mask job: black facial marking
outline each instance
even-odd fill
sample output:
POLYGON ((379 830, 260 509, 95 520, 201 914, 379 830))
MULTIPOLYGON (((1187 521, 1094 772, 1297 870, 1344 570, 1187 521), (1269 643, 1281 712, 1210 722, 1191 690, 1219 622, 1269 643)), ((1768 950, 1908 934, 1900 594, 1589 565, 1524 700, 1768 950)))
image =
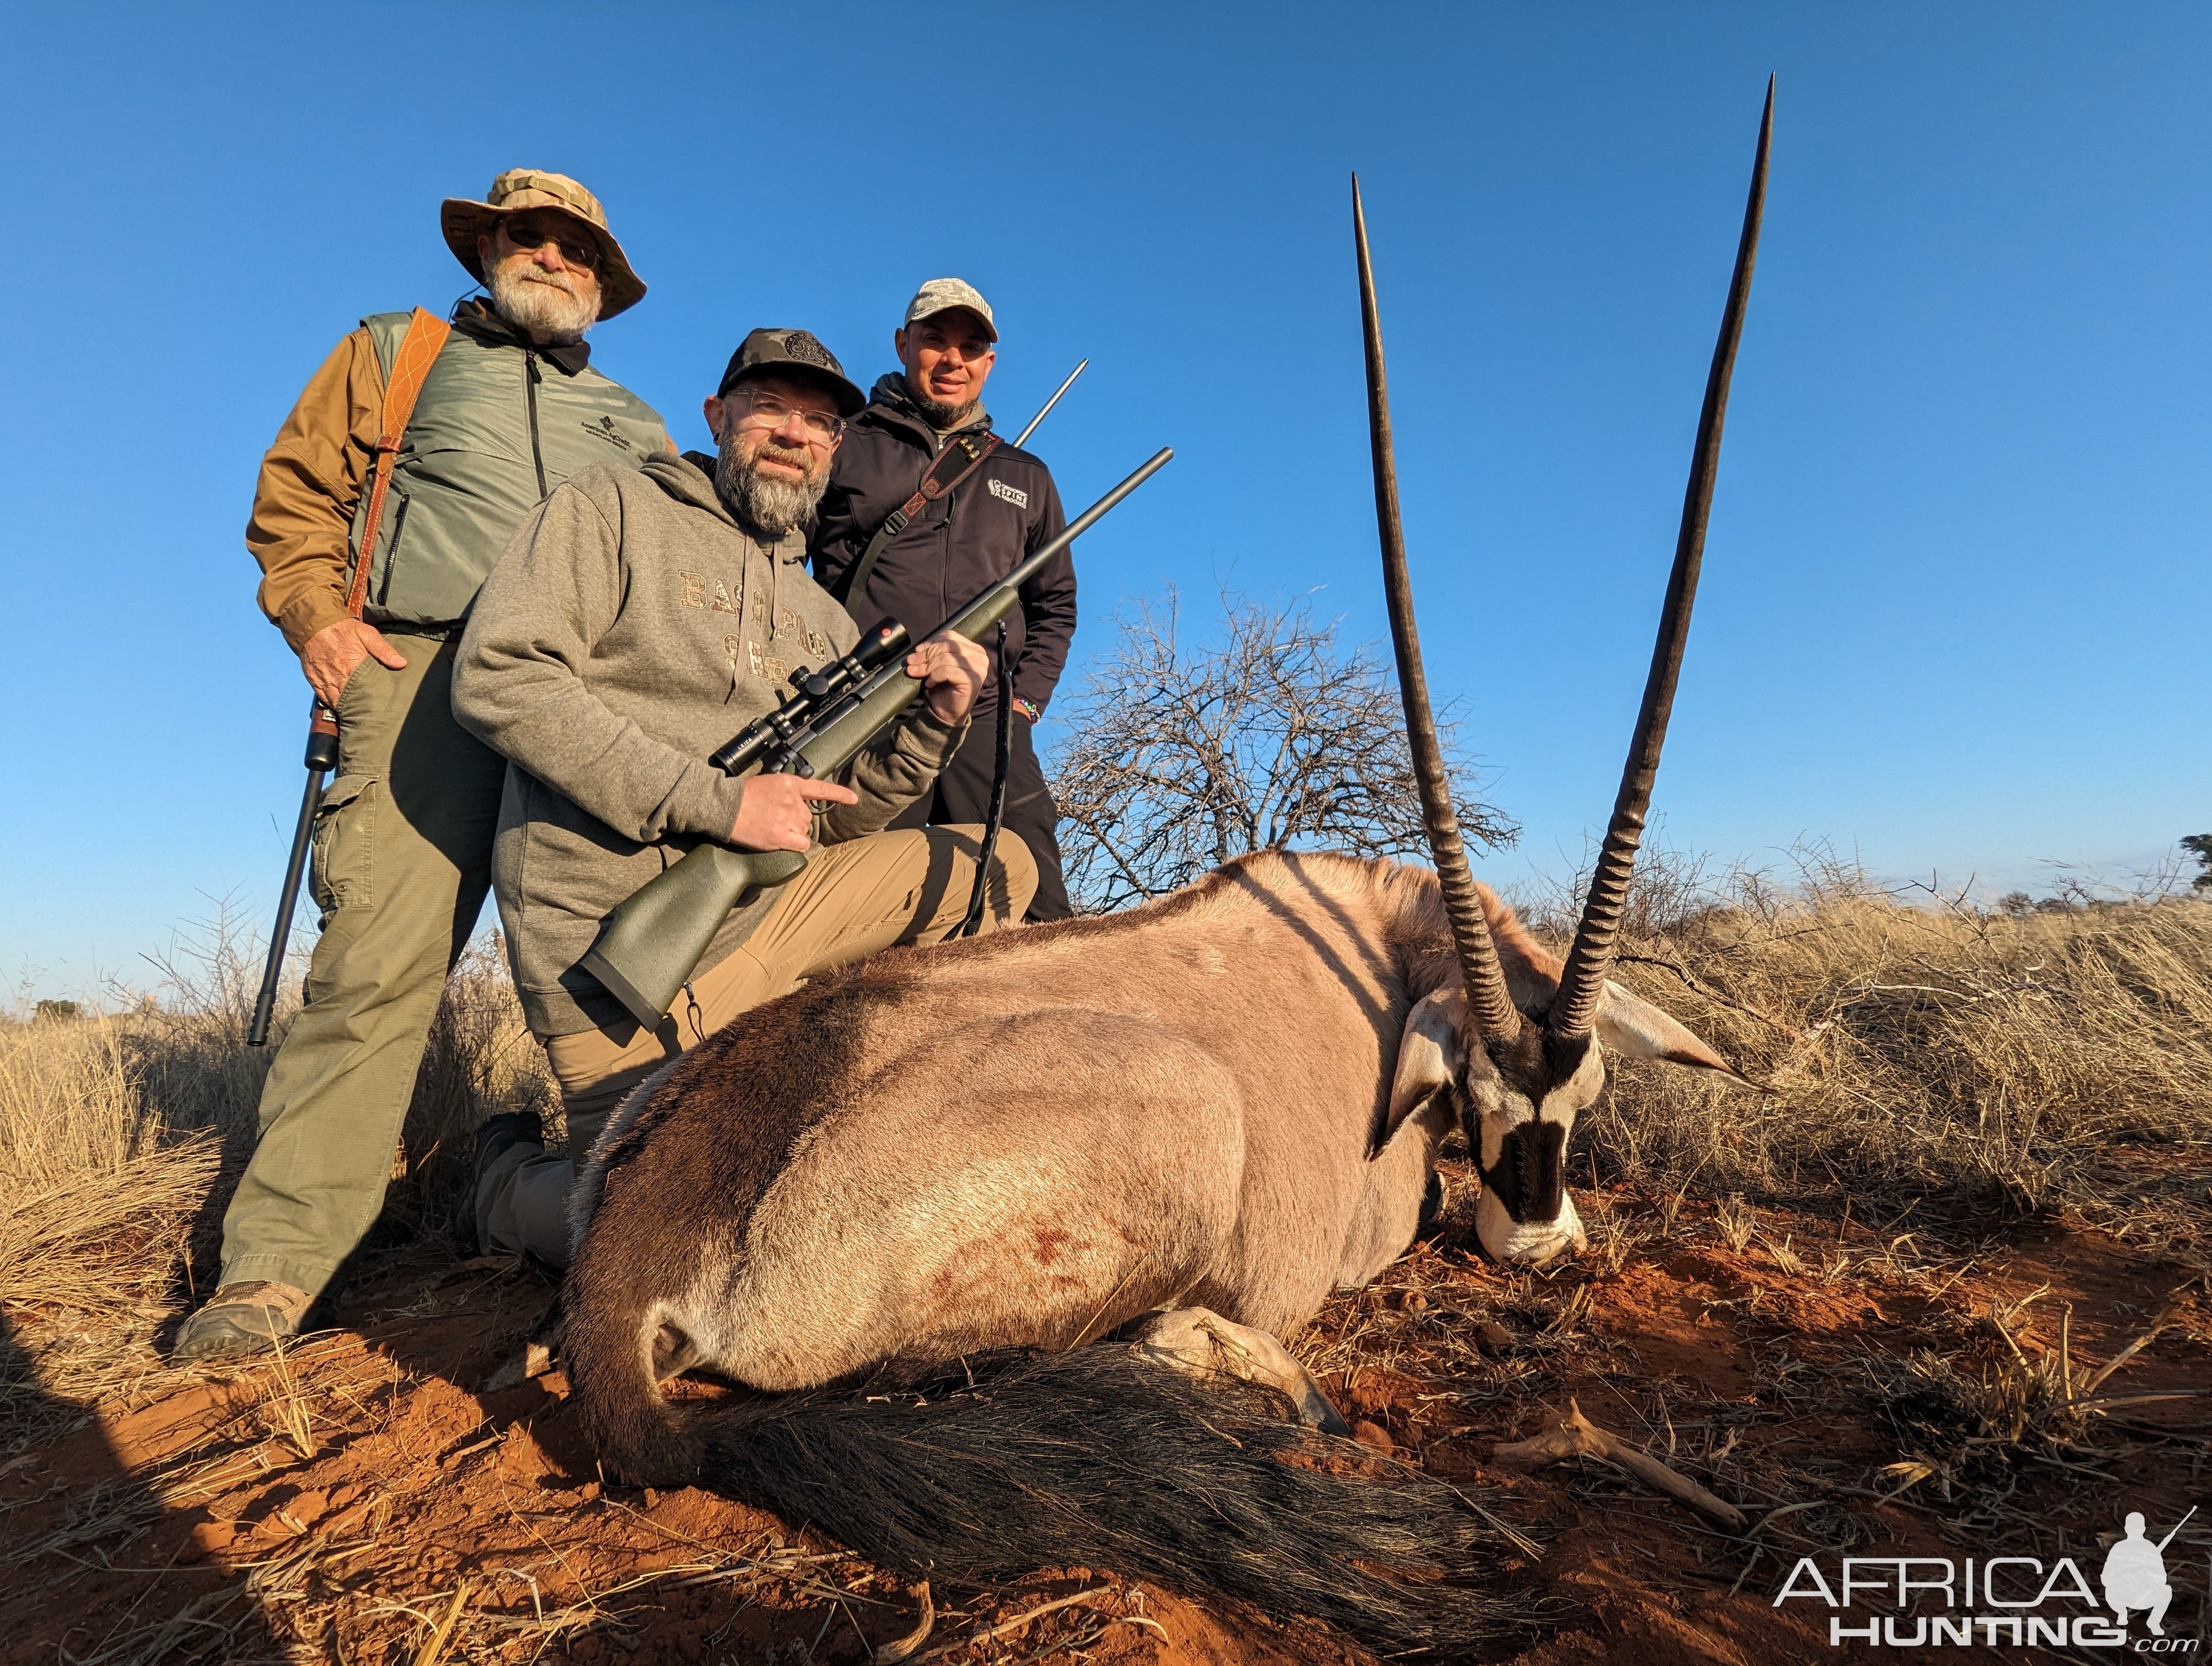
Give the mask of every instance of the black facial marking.
POLYGON ((1564 1151, 1566 1130, 1558 1123, 1535 1120, 1520 1124, 1504 1136, 1497 1164, 1480 1167, 1484 1189, 1495 1194, 1512 1220, 1522 1224, 1551 1222, 1559 1217, 1564 1195, 1564 1151))
POLYGON ((1544 1061, 1550 1081, 1554 1085, 1568 1081, 1580 1067, 1594 1040, 1589 1034, 1564 1040, 1548 1030, 1542 1032, 1544 1061))

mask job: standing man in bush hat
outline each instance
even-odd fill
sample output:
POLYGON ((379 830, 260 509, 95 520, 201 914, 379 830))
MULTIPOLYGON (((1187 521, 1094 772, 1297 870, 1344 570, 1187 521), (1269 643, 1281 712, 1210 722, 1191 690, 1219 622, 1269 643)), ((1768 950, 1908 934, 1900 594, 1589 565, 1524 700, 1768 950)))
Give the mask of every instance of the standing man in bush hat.
POLYGON ((456 643, 477 590, 517 527, 556 487, 592 462, 635 468, 670 447, 659 415, 591 365, 586 331, 645 295, 597 198, 570 177, 517 168, 495 178, 487 200, 447 199, 441 213, 446 244, 489 295, 462 301, 444 325, 425 312, 374 314, 342 341, 310 380, 263 462, 246 542, 264 572, 258 598, 339 730, 339 760, 315 823, 312 887, 322 916, 306 994, 264 1083, 255 1152, 226 1214, 220 1287, 180 1333, 175 1353, 185 1360, 240 1357, 297 1333, 307 1310, 378 1216, 419 1062, 447 975, 474 928, 487 889, 505 762, 454 722, 448 693, 456 643))
MULTIPOLYGON (((1066 520, 1054 480, 1042 459, 997 440, 981 400, 999 339, 990 304, 963 279, 929 279, 915 294, 893 339, 902 370, 880 377, 836 455, 809 548, 816 578, 864 629, 887 616, 899 619, 917 640, 1063 530, 1066 520)), ((1007 617, 1003 649, 1015 710, 1004 823, 1035 857, 1039 882, 1026 918, 1037 922, 1070 915, 1056 832, 1057 815, 1031 735, 1065 665, 1076 623, 1076 579, 1071 552, 1061 555, 1022 589, 1020 606, 1007 617)), ((994 667, 967 738, 929 795, 891 823, 896 828, 983 823, 988 812, 996 755, 999 645, 993 643, 994 667)))

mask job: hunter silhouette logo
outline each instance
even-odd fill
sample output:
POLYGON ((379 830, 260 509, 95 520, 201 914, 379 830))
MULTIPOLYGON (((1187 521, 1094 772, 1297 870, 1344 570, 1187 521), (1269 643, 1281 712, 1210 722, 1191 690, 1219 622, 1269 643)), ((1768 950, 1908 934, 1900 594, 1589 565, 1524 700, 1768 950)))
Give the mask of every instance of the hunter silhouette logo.
POLYGON ((2106 1601, 2122 1626, 2126 1626, 2130 1609, 2148 1609, 2148 1626, 2154 1637, 2165 1635, 2162 1622, 2173 1595, 2164 1565, 2164 1549, 2195 1511, 2195 1507, 2162 1539, 2154 1544, 2145 1538, 2145 1518, 2141 1512, 2130 1512, 2125 1519, 2125 1535, 2112 1546, 2102 1567, 2101 1582, 2106 1601))
POLYGON ((1829 1646, 1856 1642, 1877 1647, 1919 1648, 1932 1646, 2125 1647, 2143 1655, 2194 1655, 2197 1639, 2166 1637, 2162 1622, 2176 1593, 2167 1574, 2164 1553, 2196 1511, 2194 1505, 2160 1540, 2148 1539, 2144 1514, 2131 1511, 2100 1568, 2102 1603, 2075 1558, 2063 1555, 2049 1564, 2037 1557, 2002 1555, 1960 1560, 1941 1557, 1845 1557, 1833 1583, 1811 1556, 1800 1558, 1773 1600, 1775 1608, 1794 1600, 1813 1600, 1830 1608, 1829 1646), (2144 1612, 2148 1634, 2130 1641, 2129 1615, 2144 1612))
POLYGON ((584 432, 593 438, 613 445, 627 452, 632 448, 630 441, 617 431, 611 416, 603 415, 596 424, 586 423, 580 425, 584 432))

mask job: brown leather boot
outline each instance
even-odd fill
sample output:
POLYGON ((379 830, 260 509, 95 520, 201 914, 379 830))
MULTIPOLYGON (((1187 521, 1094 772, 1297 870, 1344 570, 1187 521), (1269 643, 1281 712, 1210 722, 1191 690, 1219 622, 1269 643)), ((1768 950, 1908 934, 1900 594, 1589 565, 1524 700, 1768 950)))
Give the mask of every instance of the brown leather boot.
POLYGON ((180 1330, 172 1357, 179 1363, 241 1358, 269 1351, 279 1341, 296 1337, 314 1298, 304 1291, 273 1280, 223 1284, 180 1330))

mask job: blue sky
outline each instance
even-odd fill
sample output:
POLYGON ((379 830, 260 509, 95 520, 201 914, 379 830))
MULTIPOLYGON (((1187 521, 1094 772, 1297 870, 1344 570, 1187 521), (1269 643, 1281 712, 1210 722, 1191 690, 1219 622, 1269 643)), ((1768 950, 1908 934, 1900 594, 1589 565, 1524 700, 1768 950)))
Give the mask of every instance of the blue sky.
POLYGON ((1648 654, 1767 72, 1781 78, 1767 231, 1738 374, 1698 611, 1656 804, 1675 844, 1759 859, 1806 835, 1832 841, 1881 873, 2035 884, 2051 860, 2124 867, 2212 824, 2205 623, 2212 15, 2198 6, 973 6, 943 14, 866 7, 14 8, 0 76, 11 237, 0 439, 0 971, 38 994, 88 991, 226 894, 258 918, 272 901, 297 795, 305 687, 259 615, 240 538, 256 463, 311 368, 364 312, 449 303, 468 283, 438 239, 435 205, 521 163, 574 173, 601 195, 651 295, 593 337, 598 360, 700 444, 699 400, 745 328, 805 324, 868 380, 918 279, 958 272, 993 298, 1006 333, 993 403, 1018 422, 1081 356, 1093 365, 1037 441, 1075 504, 1165 442, 1178 460, 1080 546, 1085 652, 1104 645, 1115 603, 1165 586, 1315 588, 1355 637, 1383 635, 1363 431, 1346 175, 1363 175, 1389 349, 1410 547, 1431 672, 1527 837, 1483 870, 1499 881, 1569 864, 1607 813, 1648 654))

